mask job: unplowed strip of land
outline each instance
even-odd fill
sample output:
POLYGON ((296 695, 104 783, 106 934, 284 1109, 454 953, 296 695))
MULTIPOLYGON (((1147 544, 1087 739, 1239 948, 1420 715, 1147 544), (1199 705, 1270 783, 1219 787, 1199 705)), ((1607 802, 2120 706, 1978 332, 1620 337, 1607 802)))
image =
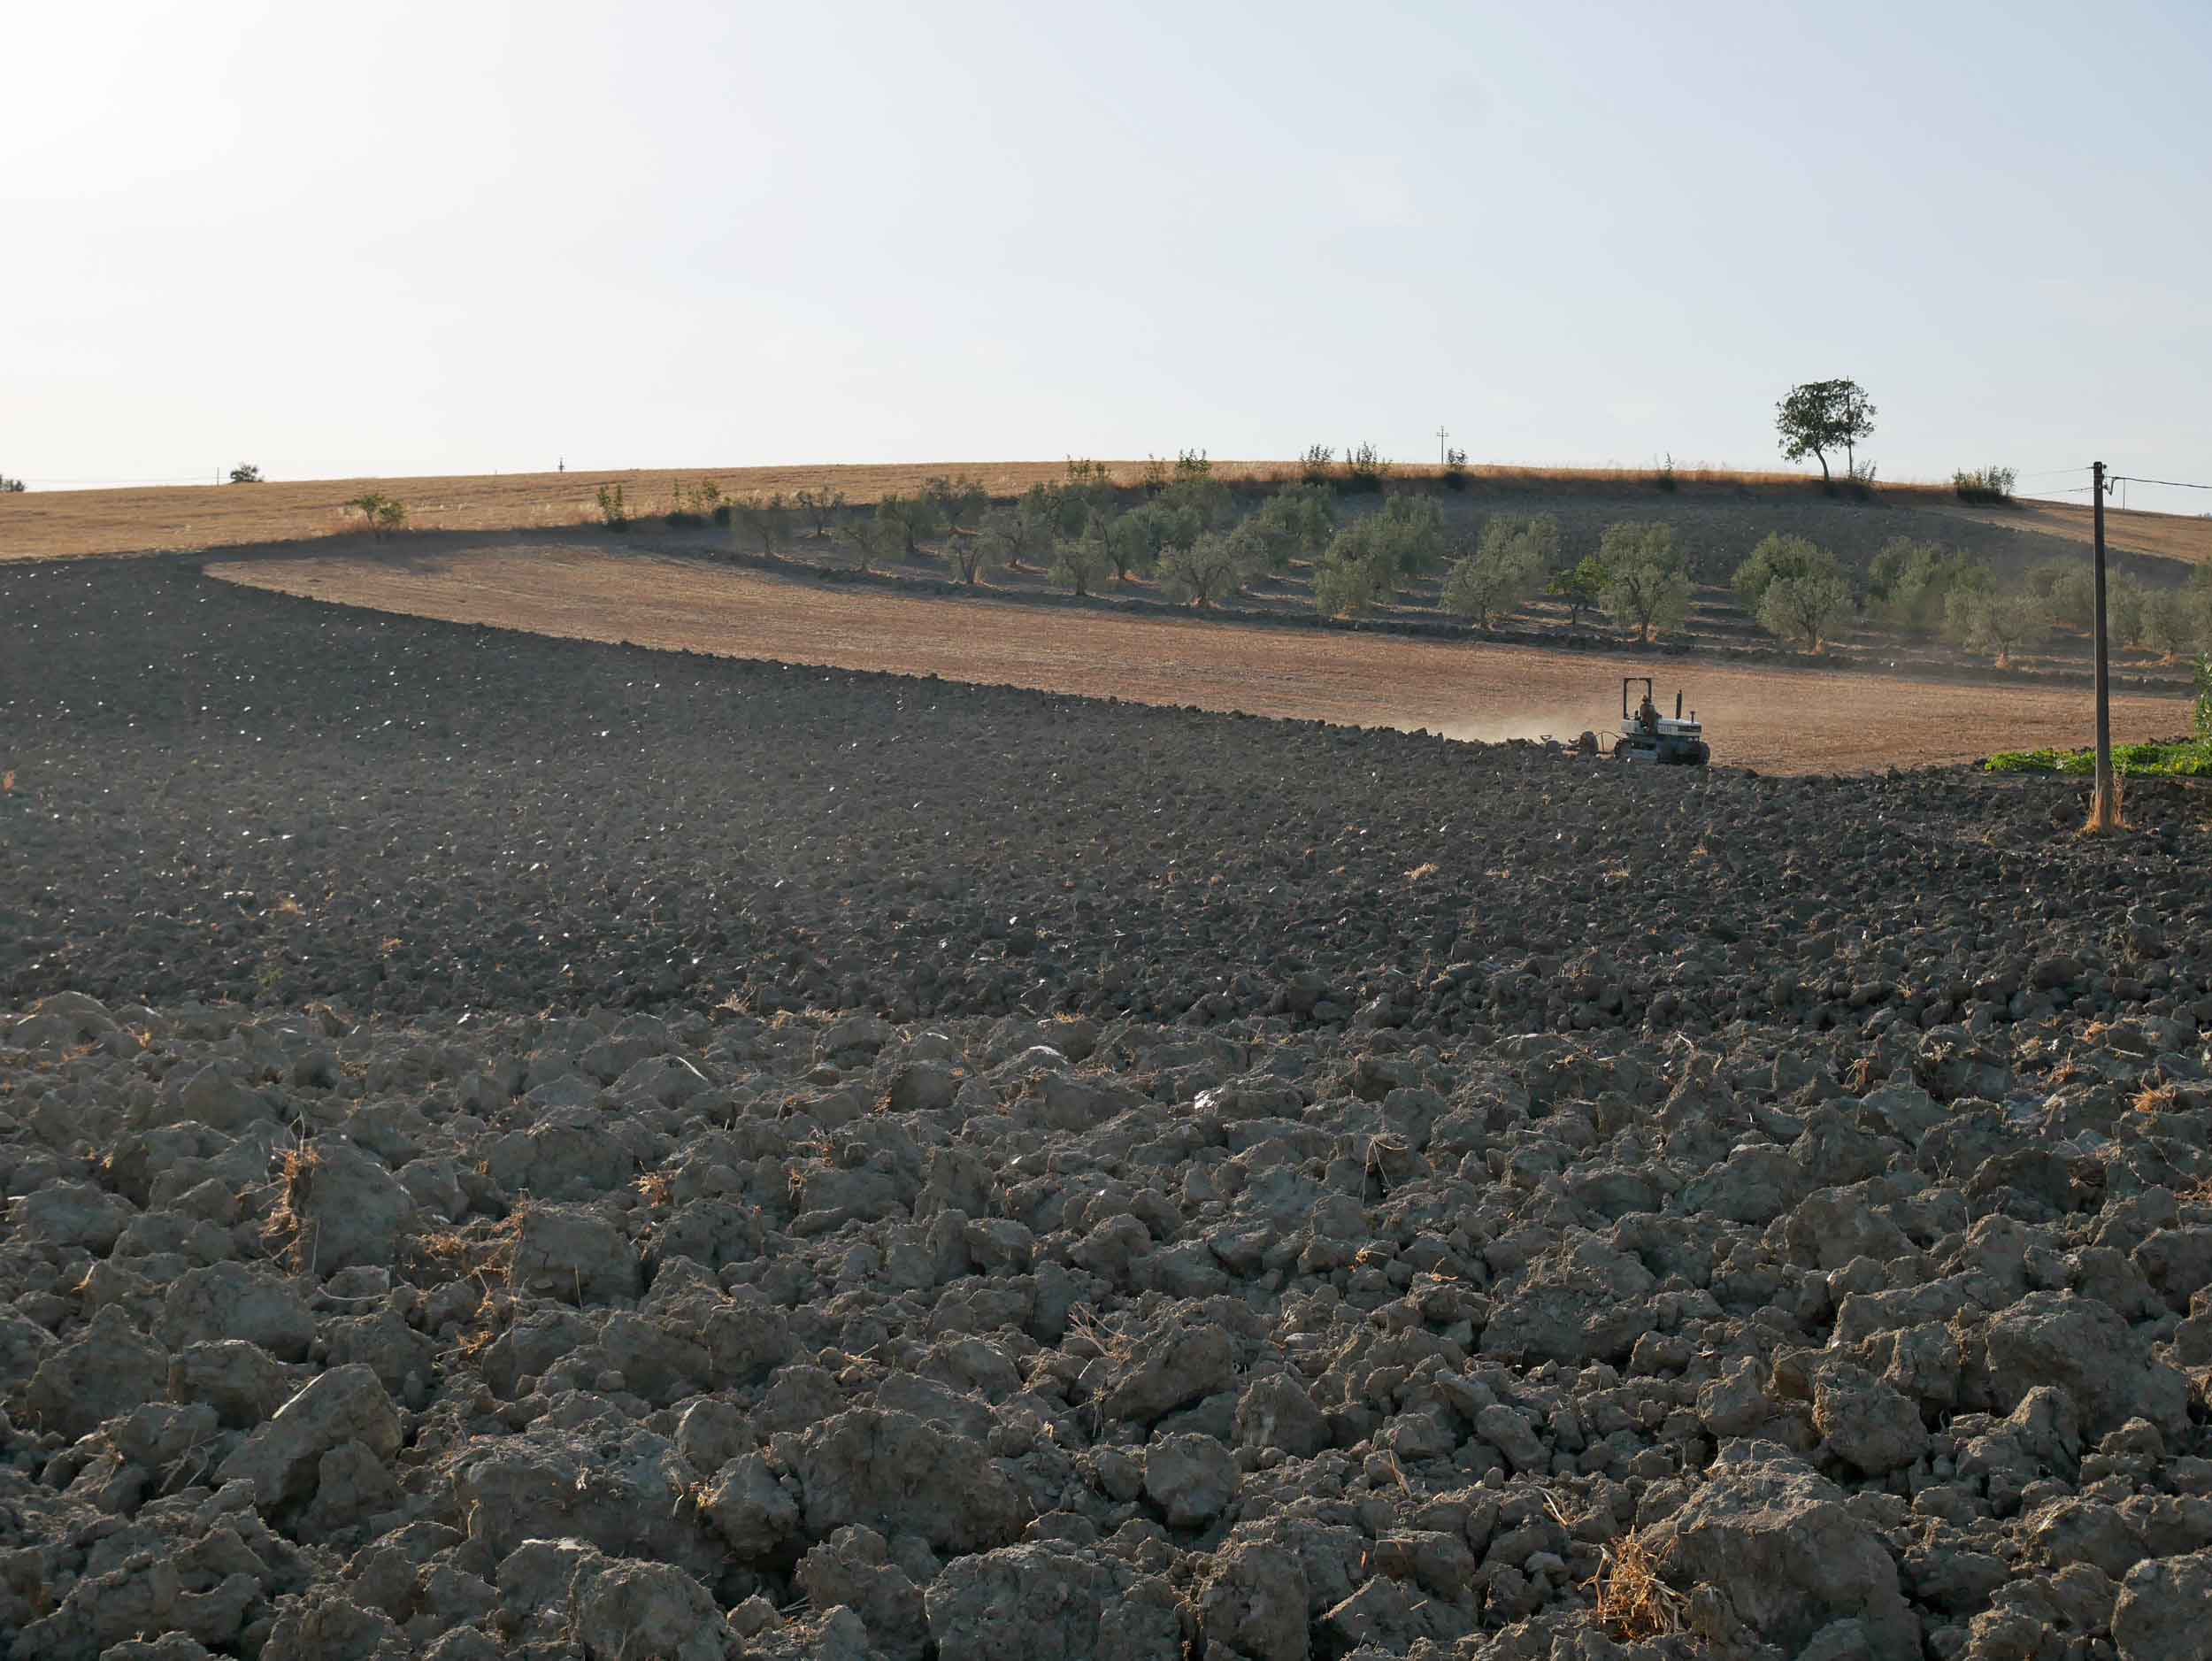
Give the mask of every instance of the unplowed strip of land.
MULTIPOLYGON (((254 586, 371 609, 570 637, 896 673, 1357 726, 1420 729, 1486 741, 1608 729, 1617 722, 1621 676, 1653 673, 1668 704, 1678 683, 1708 727, 1717 760, 1770 772, 1829 773, 1959 761, 1999 750, 2086 742, 2093 718, 2089 693, 1772 668, 1753 669, 1663 659, 1155 618, 962 598, 909 597, 821 586, 680 559, 561 546, 507 546, 424 558, 349 556, 215 563, 210 574, 254 586)), ((2173 735, 2189 724, 2181 699, 2115 698, 2115 737, 2124 742, 2173 735)))

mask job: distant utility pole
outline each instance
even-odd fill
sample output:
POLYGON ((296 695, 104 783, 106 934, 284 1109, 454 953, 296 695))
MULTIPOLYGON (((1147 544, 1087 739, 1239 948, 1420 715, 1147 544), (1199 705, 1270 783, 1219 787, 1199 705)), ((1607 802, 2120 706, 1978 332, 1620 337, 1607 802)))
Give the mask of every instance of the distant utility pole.
POLYGON ((1448 456, 1444 445, 1448 434, 1444 426, 1440 423, 1436 434, 1440 441, 1440 466, 1448 465, 1448 456))
POLYGON ((2093 464, 2094 590, 2095 781, 2089 824, 2096 829, 2116 828, 2118 817, 2115 799, 2110 741, 2105 520, 2105 497, 2110 488, 2106 477, 2106 465, 2101 461, 2093 464))

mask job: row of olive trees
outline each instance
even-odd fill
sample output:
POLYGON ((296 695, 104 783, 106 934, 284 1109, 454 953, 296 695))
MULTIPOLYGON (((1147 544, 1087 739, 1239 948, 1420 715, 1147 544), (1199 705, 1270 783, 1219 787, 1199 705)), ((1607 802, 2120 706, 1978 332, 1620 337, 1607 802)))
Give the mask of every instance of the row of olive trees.
MULTIPOLYGON (((1816 652, 1839 627, 1861 613, 1902 631, 1934 634, 2005 665, 2015 651, 2040 641, 2055 627, 2086 631, 2093 623, 2093 573, 2085 559, 2046 561, 2031 570, 2018 590, 2001 593, 1994 571, 1981 560, 1932 542, 1894 538, 1879 551, 1867 573, 1863 594, 1834 556, 1804 537, 1778 534, 1766 537, 1733 574, 1732 584, 1742 604, 1770 633, 1816 652)), ((2146 588, 2124 573, 2112 573, 2108 581, 2108 627, 2114 642, 2158 651, 2170 661, 2184 653, 2212 648, 2212 569, 2204 569, 2184 588, 2146 588)))
POLYGON ((1678 627, 1686 616, 1694 587, 1686 557, 1671 526, 1629 520, 1605 527, 1597 551, 1571 567, 1562 565, 1559 527, 1550 516, 1492 516, 1471 548, 1452 546, 1440 508, 1432 498, 1393 498, 1383 509, 1336 534, 1324 552, 1314 579, 1315 604, 1324 615, 1356 614, 1390 600, 1405 581, 1449 562, 1441 587, 1442 608, 1487 629, 1543 592, 1565 600, 1573 623, 1594 606, 1647 641, 1656 630, 1678 627))
MULTIPOLYGON (((2032 569, 2020 588, 2000 594, 1993 585, 1957 589, 1947 598, 1943 626, 1944 636, 1972 651, 1986 653, 2003 667, 2014 653, 2044 642, 2055 627, 2086 632, 2094 627, 2093 576, 2076 562, 2053 561, 2032 569)), ((2166 662, 2212 651, 2212 567, 2199 567, 2186 584, 2176 588, 2149 588, 2120 572, 2108 576, 2107 630, 2113 642, 2157 653, 2166 662)))

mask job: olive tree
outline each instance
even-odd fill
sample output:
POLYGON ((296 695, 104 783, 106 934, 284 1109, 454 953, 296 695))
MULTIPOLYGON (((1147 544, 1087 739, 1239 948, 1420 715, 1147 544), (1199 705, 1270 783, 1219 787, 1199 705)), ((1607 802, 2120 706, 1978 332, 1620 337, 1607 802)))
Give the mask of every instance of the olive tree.
POLYGON ((1970 651, 1991 654, 1997 668, 2008 667, 2013 653, 2044 638, 2049 628, 2047 605, 2039 596, 2024 591, 2002 596, 1987 592, 1962 590, 1955 592, 1946 604, 1946 634, 1970 651))
POLYGON ((833 545, 842 549, 856 570, 868 573, 875 565, 894 562, 902 557, 905 544, 902 527, 895 520, 876 517, 863 517, 851 521, 838 529, 833 545))
POLYGON ((1240 539, 1259 568, 1284 571, 1299 557, 1312 560, 1325 549, 1335 525, 1330 493, 1322 488, 1301 485, 1277 492, 1236 526, 1234 534, 1240 539))
POLYGON ((1077 596, 1084 596, 1113 569, 1113 558, 1110 542, 1110 518, 1102 511, 1093 510, 1080 532, 1072 537, 1064 538, 1055 543, 1052 575, 1069 587, 1077 596))
POLYGON ((1555 573, 1544 591, 1566 604, 1570 611, 1570 627, 1578 627, 1583 611, 1600 605, 1607 575, 1603 564, 1595 555, 1586 556, 1571 568, 1555 573))
POLYGON ((2142 598, 2142 642, 2170 664, 2185 655, 2212 646, 2212 608, 2187 588, 2147 590, 2142 598))
POLYGON ((817 539, 825 539, 829 535, 837 516, 847 502, 846 493, 841 488, 820 487, 799 489, 792 498, 797 509, 808 518, 812 526, 811 534, 817 539))
POLYGON ((1841 577, 1841 568, 1832 554, 1803 536, 1773 532, 1762 540, 1733 573, 1730 581, 1743 608, 1756 618, 1768 587, 1778 580, 1812 577, 1841 577))
POLYGON ((925 480, 921 495, 928 504, 936 520, 949 534, 970 525, 989 501, 988 492, 980 481, 966 474, 936 476, 925 480))
POLYGON ((1824 485, 1833 484, 1826 452, 1839 447, 1847 451, 1847 476, 1855 477, 1855 445, 1871 435, 1876 411, 1863 389, 1849 379, 1836 379, 1796 385, 1777 406, 1777 423, 1783 456, 1794 462, 1812 454, 1822 465, 1824 485))
POLYGON ((1677 627, 1686 618, 1692 587, 1672 527, 1661 522, 1627 521, 1608 526, 1601 534, 1598 557, 1607 573, 1600 601, 1609 615, 1624 626, 1635 627, 1639 641, 1650 641, 1655 629, 1677 627))
POLYGON ((262 472, 257 464, 243 463, 229 471, 228 482, 234 484, 257 483, 263 481, 262 472))
POLYGON ((733 535, 737 542, 757 543, 762 555, 771 554, 788 540, 792 512, 785 496, 780 492, 767 495, 755 494, 733 499, 730 504, 733 535))
POLYGON ((1557 556, 1559 537, 1556 521, 1547 516, 1522 519, 1502 515, 1494 517, 1486 524, 1476 552, 1453 565, 1441 596, 1444 608, 1487 629, 1495 619, 1512 611, 1541 588, 1557 556))
POLYGON ((1817 653, 1837 623, 1849 615, 1853 605, 1848 587, 1838 575, 1809 573, 1777 578, 1767 585, 1759 603, 1757 617, 1763 627, 1779 639, 1802 641, 1808 652, 1817 653))
POLYGON ((1448 542, 1441 503, 1430 496, 1398 496, 1390 498, 1371 521, 1391 550, 1400 572, 1409 576, 1431 570, 1441 563, 1448 542))
POLYGON ((1108 545, 1117 580, 1125 584, 1133 576, 1152 572, 1171 547, 1189 544, 1200 533, 1194 515, 1168 506, 1164 501, 1151 501, 1110 519, 1107 529, 1108 545))
POLYGON ((935 504, 927 496, 908 496, 896 492, 886 494, 877 504, 876 519, 897 529, 901 553, 909 559, 918 557, 920 541, 937 533, 940 522, 935 504))
POLYGON ((1201 533, 1187 545, 1168 548, 1163 556, 1160 569, 1163 584, 1172 596, 1203 609, 1242 586, 1253 571, 1246 548, 1231 536, 1210 531, 1201 533))
POLYGON ((1314 569, 1313 593, 1317 611, 1326 618, 1362 612, 1385 602, 1394 594, 1402 567, 1394 543, 1380 516, 1366 516, 1336 533, 1314 569))
POLYGON ((1941 628, 1949 594, 1961 589, 1993 590, 1994 578, 1989 565, 1960 551, 1932 542, 1894 537, 1884 545, 1872 562, 1870 586, 1888 622, 1899 627, 1927 633, 1941 628))

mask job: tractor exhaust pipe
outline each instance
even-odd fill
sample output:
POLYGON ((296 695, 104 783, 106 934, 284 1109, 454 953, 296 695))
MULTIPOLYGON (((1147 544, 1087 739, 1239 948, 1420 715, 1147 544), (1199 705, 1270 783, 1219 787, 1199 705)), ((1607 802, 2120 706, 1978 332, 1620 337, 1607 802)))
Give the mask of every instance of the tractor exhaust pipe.
POLYGON ((1681 690, 1678 689, 1676 703, 1676 714, 1675 719, 1678 720, 1682 718, 1683 705, 1683 694, 1681 690))

